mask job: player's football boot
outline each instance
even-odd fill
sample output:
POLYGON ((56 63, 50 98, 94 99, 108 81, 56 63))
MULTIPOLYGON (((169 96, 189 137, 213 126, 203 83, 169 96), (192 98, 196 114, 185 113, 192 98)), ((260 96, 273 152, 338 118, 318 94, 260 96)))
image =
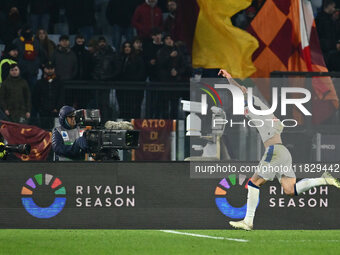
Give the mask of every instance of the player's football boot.
POLYGON ((323 177, 328 185, 332 185, 338 188, 340 188, 340 181, 332 176, 330 173, 326 172, 325 171, 322 175, 322 179, 323 177))
POLYGON ((246 230, 248 231, 253 230, 253 226, 251 226, 244 222, 246 221, 242 220, 240 221, 230 221, 229 224, 233 227, 237 229, 241 229, 246 230))

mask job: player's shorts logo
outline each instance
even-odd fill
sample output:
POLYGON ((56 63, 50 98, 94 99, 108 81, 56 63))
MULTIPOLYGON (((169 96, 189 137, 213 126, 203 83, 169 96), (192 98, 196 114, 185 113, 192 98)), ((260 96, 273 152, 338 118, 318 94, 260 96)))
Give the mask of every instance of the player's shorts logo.
POLYGON ((228 199, 228 196, 230 201, 230 194, 232 190, 236 189, 241 192, 243 189, 248 190, 248 181, 245 175, 240 174, 238 180, 235 174, 231 174, 226 178, 222 179, 216 187, 215 192, 215 201, 218 208, 223 214, 230 218, 235 219, 243 219, 246 214, 247 206, 246 202, 242 207, 235 207, 231 205, 228 199))
POLYGON ((37 218, 51 218, 55 216, 60 213, 63 209, 66 203, 66 190, 62 183, 60 179, 53 176, 49 174, 38 174, 33 177, 28 179, 22 188, 21 192, 22 198, 22 202, 24 207, 28 213, 37 218))

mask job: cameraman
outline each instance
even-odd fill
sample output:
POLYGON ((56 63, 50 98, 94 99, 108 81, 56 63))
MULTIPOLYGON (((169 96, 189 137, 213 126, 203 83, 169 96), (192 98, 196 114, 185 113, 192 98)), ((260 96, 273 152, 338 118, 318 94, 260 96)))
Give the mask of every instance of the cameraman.
POLYGON ((56 161, 84 160, 85 152, 88 146, 86 140, 82 135, 80 128, 76 126, 75 113, 75 109, 70 106, 63 106, 59 112, 59 122, 61 126, 57 127, 53 129, 52 140, 52 148, 56 155, 56 161))

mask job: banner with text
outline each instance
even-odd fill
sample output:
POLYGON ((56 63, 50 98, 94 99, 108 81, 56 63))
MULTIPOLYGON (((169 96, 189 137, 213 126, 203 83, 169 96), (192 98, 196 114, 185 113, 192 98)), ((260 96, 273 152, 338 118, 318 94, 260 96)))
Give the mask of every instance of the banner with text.
MULTIPOLYGON (((184 163, 85 163, 42 163, 0 163, 0 228, 62 228, 149 229, 227 229, 231 227, 226 223, 230 220, 243 218, 246 212, 247 182, 248 178, 243 174, 229 174, 217 179, 190 179, 190 163, 184 163)), ((284 195, 278 181, 266 183, 261 189, 260 198, 254 224, 255 229, 340 229, 338 217, 340 210, 339 190, 330 186, 322 186, 312 189, 301 196, 291 197, 284 195)))
POLYGON ((141 161, 150 161, 154 160, 161 161, 171 161, 171 133, 176 127, 176 122, 172 120, 154 119, 134 119, 133 124, 135 129, 140 131, 139 141, 140 145, 139 149, 133 151, 132 160, 141 161))

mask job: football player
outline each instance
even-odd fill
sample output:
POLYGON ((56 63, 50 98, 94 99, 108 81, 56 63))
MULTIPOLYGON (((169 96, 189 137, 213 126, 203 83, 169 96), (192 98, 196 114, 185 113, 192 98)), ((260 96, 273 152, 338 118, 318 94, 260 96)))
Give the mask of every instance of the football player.
MULTIPOLYGON (((247 209, 245 218, 240 221, 230 221, 229 224, 236 229, 253 230, 253 222, 259 198, 260 187, 268 181, 272 181, 276 177, 279 181, 284 191, 284 193, 291 196, 298 195, 314 187, 324 185, 332 185, 340 189, 340 182, 327 172, 323 173, 321 178, 303 179, 296 183, 296 178, 295 173, 292 168, 292 158, 290 153, 286 147, 282 144, 281 135, 283 128, 282 122, 272 114, 263 116, 259 115, 256 115, 249 111, 247 101, 245 107, 245 117, 251 120, 256 119, 264 120, 265 119, 272 119, 272 121, 263 121, 263 126, 258 126, 257 129, 263 142, 265 148, 265 152, 259 164, 258 170, 251 178, 248 183, 247 209), (268 171, 269 167, 276 170, 274 171, 268 171)), ((237 83, 226 70, 221 69, 218 74, 228 79, 229 83, 241 89, 245 96, 247 95, 247 88, 237 83)), ((253 105, 263 110, 267 110, 269 108, 257 97, 253 96, 253 105)))

